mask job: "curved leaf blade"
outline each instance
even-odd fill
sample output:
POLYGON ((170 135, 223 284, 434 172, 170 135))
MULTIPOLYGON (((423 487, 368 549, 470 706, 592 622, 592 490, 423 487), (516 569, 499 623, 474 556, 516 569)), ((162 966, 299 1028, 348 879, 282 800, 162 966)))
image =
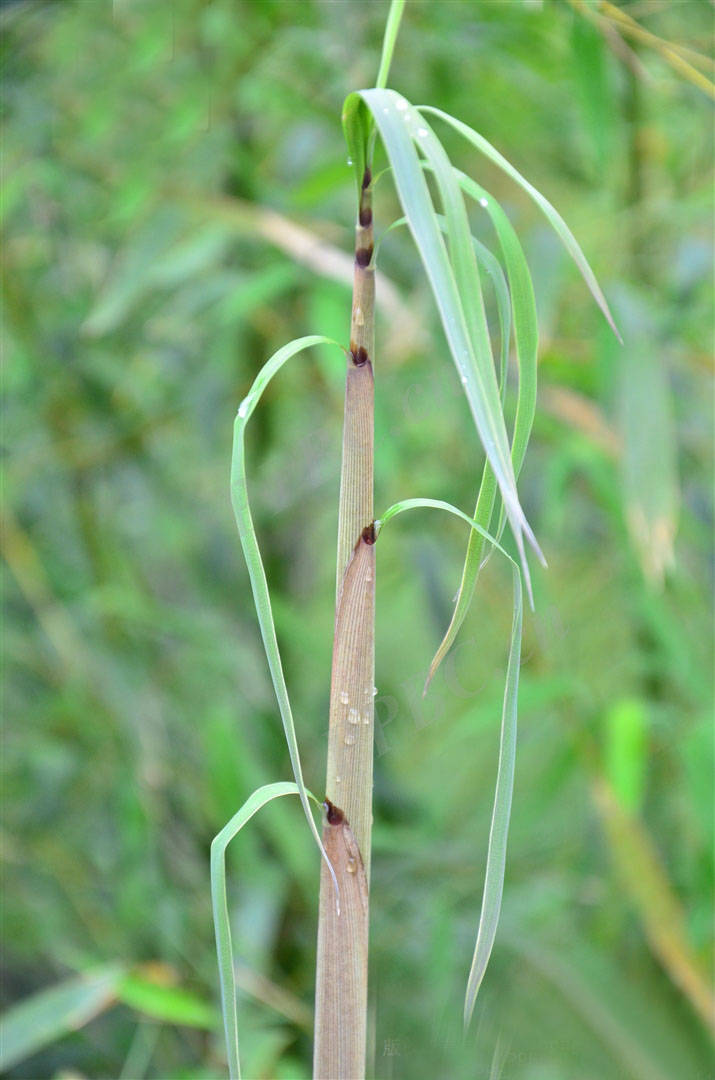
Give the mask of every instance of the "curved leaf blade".
MULTIPOLYGON (((515 475, 519 475, 532 429, 536 405, 537 383, 538 325, 534 292, 529 268, 518 237, 506 213, 489 193, 464 173, 454 170, 461 188, 488 213, 496 232, 504 261, 511 296, 515 346, 518 375, 518 396, 512 444, 512 459, 515 475)), ((471 532, 461 580, 451 621, 431 663, 424 689, 425 694, 437 669, 454 642, 469 609, 483 558, 483 540, 479 534, 471 532)), ((474 518, 485 528, 489 528, 496 495, 496 483, 487 462, 483 473, 474 518)), ((502 534, 501 522, 496 535, 502 534)))
POLYGON ((545 215, 578 268, 593 298, 619 341, 624 343, 616 325, 605 297, 591 268, 580 246, 561 216, 549 201, 505 158, 487 140, 468 125, 440 109, 432 106, 418 106, 420 113, 429 113, 437 116, 449 124, 482 153, 511 177, 533 200, 545 215))
POLYGON ((441 500, 425 499, 407 499, 390 507, 378 524, 381 529, 389 519, 409 509, 422 508, 443 509, 465 521, 476 532, 507 558, 512 567, 513 589, 513 613, 502 712, 497 779, 493 806, 481 909, 474 952, 465 993, 464 1020, 465 1028, 470 1022, 479 989, 484 976, 496 936, 502 900, 508 835, 513 789, 517 735, 518 690, 523 620, 523 601, 521 577, 518 565, 489 533, 474 520, 454 506, 441 500))
POLYGON ((267 803, 278 797, 290 794, 309 797, 319 806, 318 800, 304 787, 292 782, 279 782, 263 786, 253 793, 215 837, 211 846, 210 868, 212 904, 219 971, 219 976, 229 1070, 231 1080, 240 1080, 241 1073, 240 1068, 233 947, 227 898, 225 857, 228 844, 254 815, 267 803))
POLYGON ((437 139, 420 121, 414 109, 393 90, 365 90, 358 93, 371 110, 392 166, 397 192, 428 276, 448 343, 466 393, 484 449, 496 476, 528 582, 528 574, 523 543, 524 534, 540 556, 540 551, 519 502, 496 380, 479 281, 463 200, 448 159, 437 139), (449 230, 450 256, 442 238, 435 211, 415 147, 416 141, 433 166, 442 195, 449 230))
POLYGON ((323 857, 329 866, 337 892, 337 882, 325 851, 308 804, 308 795, 303 776, 294 722, 277 641, 268 586, 249 503, 245 467, 245 428, 268 383, 287 361, 299 352, 316 345, 328 344, 343 348, 332 339, 319 335, 311 335, 294 340, 277 351, 262 368, 239 408, 234 425, 234 437, 231 470, 231 500, 252 588, 253 596, 267 660, 279 708, 292 767, 305 815, 314 838, 323 857))

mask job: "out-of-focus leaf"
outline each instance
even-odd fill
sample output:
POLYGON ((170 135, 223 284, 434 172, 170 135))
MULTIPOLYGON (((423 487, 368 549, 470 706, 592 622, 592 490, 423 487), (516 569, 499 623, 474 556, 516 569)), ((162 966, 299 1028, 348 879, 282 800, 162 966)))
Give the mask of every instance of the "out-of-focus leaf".
POLYGON ((683 908, 673 888, 661 859, 648 833, 640 822, 620 806, 607 782, 596 778, 593 787, 595 800, 601 814, 614 863, 631 902, 637 911, 652 949, 674 983, 684 994, 709 1030, 715 1034, 715 997, 711 985, 698 957, 694 955, 686 934, 683 908))
POLYGON ((0 1069, 6 1070, 39 1051, 53 1041, 77 1030, 116 1002, 124 971, 120 965, 108 965, 85 975, 69 979, 55 986, 40 992, 12 1007, 0 1020, 0 1069))
POLYGON ((606 53, 603 37, 599 30, 577 11, 574 15, 572 30, 572 43, 574 58, 574 74, 580 97, 585 123, 584 127, 590 144, 590 156, 595 174, 603 176, 606 171, 611 152, 616 112, 609 85, 606 53))
POLYGON ((605 733, 604 770, 615 794, 622 806, 631 813, 638 813, 642 803, 645 781, 646 753, 646 732, 647 716, 643 701, 630 699, 617 702, 607 711, 605 719, 605 733))
POLYGON ((624 508, 629 531, 645 576, 656 586, 662 585, 666 571, 674 564, 674 541, 678 522, 679 492, 676 443, 670 389, 668 384, 666 362, 656 320, 645 303, 630 291, 620 297, 619 314, 626 335, 627 347, 620 358, 620 374, 618 383, 619 425, 623 448, 622 473, 624 508))
POLYGON ((217 1011, 210 1003, 183 987, 163 984, 139 970, 127 974, 121 979, 117 991, 118 999, 128 1006, 152 1018, 172 1024, 201 1028, 209 1030, 214 1029, 219 1019, 217 1011))

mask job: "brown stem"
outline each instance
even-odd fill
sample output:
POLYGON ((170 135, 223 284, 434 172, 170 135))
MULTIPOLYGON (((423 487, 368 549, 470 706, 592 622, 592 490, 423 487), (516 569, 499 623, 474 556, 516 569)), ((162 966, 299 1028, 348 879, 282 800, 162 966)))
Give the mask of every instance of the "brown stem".
POLYGON ((368 168, 363 181, 356 227, 355 256, 350 351, 347 367, 338 532, 337 599, 330 700, 330 716, 326 789, 329 812, 322 838, 334 867, 340 891, 339 911, 331 878, 324 866, 321 871, 316 990, 314 1077, 326 1080, 357 1080, 365 1074, 368 936, 368 911, 374 727, 374 633, 375 563, 373 509, 374 386, 373 371, 375 285, 374 281, 371 176, 368 168))

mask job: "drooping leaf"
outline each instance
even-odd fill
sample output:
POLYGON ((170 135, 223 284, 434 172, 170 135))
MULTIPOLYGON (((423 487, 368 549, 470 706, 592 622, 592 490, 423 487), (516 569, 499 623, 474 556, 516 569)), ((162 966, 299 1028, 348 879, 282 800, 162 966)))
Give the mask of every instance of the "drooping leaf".
POLYGON ((559 237, 567 251, 577 266, 593 297, 620 342, 622 340, 605 297, 589 264, 581 248, 560 214, 544 196, 482 136, 466 124, 438 108, 430 106, 419 106, 420 112, 433 114, 447 122, 526 191, 543 212, 559 237))
POLYGON ((277 641, 268 586, 249 504, 245 466, 245 428, 264 390, 272 378, 292 356, 312 346, 337 343, 323 336, 313 335, 297 339, 279 349, 267 362, 256 377, 251 388, 239 407, 234 426, 234 436, 231 472, 231 496, 233 508, 251 584, 255 606, 270 672, 279 707, 293 772, 308 823, 323 857, 327 858, 308 803, 308 795, 303 777, 293 717, 277 641))
POLYGON ((521 657, 523 606, 521 578, 519 567, 493 536, 467 515, 449 503, 431 499, 409 499, 393 505, 376 524, 379 532, 389 519, 409 509, 432 508, 445 510, 467 522, 471 528, 507 558, 512 567, 513 589, 513 615, 503 702, 498 767, 480 915, 475 946, 465 994, 464 1017, 465 1027, 469 1023, 495 940, 502 900, 507 844, 513 789, 517 733, 518 686, 521 657))
POLYGON ((523 549, 523 535, 527 537, 540 555, 539 549, 519 503, 492 356, 478 273, 462 196, 451 165, 440 143, 405 99, 392 90, 360 90, 359 95, 371 109, 392 167, 397 192, 424 265, 451 352, 467 397, 485 452, 497 479, 528 583, 528 569, 523 549), (442 238, 436 211, 421 169, 416 143, 434 170, 448 227, 449 253, 442 238))
MULTIPOLYGON (((536 402, 537 376, 538 327, 534 291, 526 258, 514 228, 500 205, 477 183, 456 169, 455 174, 463 190, 487 212, 496 231, 505 265, 511 298, 518 379, 518 396, 512 443, 512 461, 517 478, 521 468, 532 429, 536 402)), ((466 617, 474 591, 484 551, 484 539, 475 531, 471 531, 462 576, 450 625, 431 663, 425 686, 425 693, 438 667, 451 647, 466 617)), ((474 517, 483 528, 489 528, 496 495, 496 484, 488 462, 484 466, 474 517)), ((501 535, 501 523, 496 536, 501 535)))
POLYGON ((233 949, 227 898, 225 857, 228 844, 260 808, 274 799, 285 795, 298 794, 301 800, 311 798, 319 806, 318 800, 303 786, 290 782, 279 782, 263 786, 253 793, 213 840, 211 847, 211 889, 225 1035, 230 1076, 232 1080, 241 1078, 237 1020, 233 949))

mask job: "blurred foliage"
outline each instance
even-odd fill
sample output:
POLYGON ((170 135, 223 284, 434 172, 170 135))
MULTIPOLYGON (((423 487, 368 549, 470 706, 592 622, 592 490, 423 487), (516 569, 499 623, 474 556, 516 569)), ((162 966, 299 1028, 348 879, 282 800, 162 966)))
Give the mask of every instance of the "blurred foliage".
MULTIPOLYGON (((5 740, 4 1002, 34 1035, 8 1076, 220 1077, 224 1069, 208 882, 209 841, 255 786, 291 775, 227 497, 232 415, 262 362, 284 341, 310 331, 345 338, 351 297, 335 251, 350 253, 354 194, 338 120, 345 93, 374 81, 386 3, 269 0, 60 0, 3 5, 4 554, 5 740), (306 229, 290 246, 286 221, 306 229), (320 242, 307 259, 306 235, 320 242)), ((703 1022, 712 952, 711 377, 712 104, 675 56, 711 74, 712 7, 703 0, 666 4, 635 0, 619 7, 667 49, 624 29, 601 3, 408 3, 390 81, 413 101, 435 103, 478 128, 553 201, 575 232, 623 322, 625 349, 610 338, 582 283, 526 197, 476 155, 454 153, 507 207, 528 248, 542 324, 540 407, 520 491, 550 564, 536 576, 537 612, 526 621, 516 786, 502 925, 468 1039, 458 1031, 486 852, 509 610, 507 578, 495 561, 484 574, 471 618, 427 699, 420 699, 426 667, 446 626, 466 538, 459 525, 431 516, 398 525, 379 548, 375 842, 373 869, 370 1053, 376 1078, 490 1077, 512 1080, 694 1080, 712 1073, 712 1050, 703 1022)), ((252 492, 309 786, 322 791, 332 628, 343 367, 318 351, 286 368, 258 411, 249 442, 252 492)), ((319 862, 297 806, 270 805, 234 844, 231 887, 247 1077, 308 1077, 319 862)), ((409 239, 400 229, 384 242, 380 266, 420 334, 403 332, 388 306, 378 324, 376 505, 427 495, 472 508, 481 458, 409 239)), ((399 215, 388 175, 376 189, 379 228, 399 215)))

